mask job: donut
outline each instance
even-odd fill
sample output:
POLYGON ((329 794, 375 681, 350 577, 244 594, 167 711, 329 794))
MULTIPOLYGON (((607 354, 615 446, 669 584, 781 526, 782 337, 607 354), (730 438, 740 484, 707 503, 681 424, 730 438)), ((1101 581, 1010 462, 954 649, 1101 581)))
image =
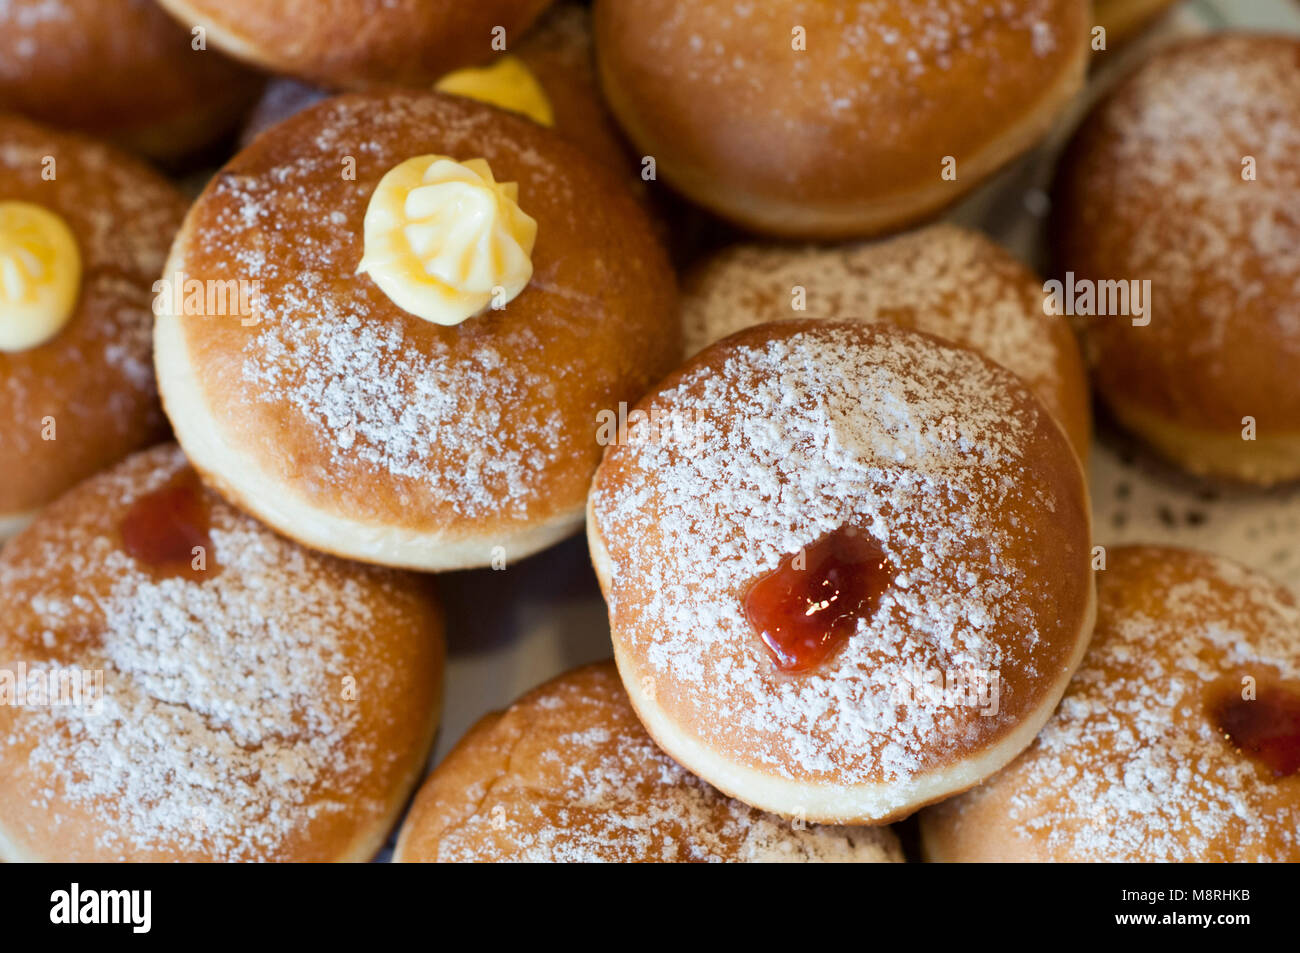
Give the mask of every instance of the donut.
POLYGON ((753 243, 730 246, 694 268, 683 281, 682 314, 687 353, 692 353, 746 326, 794 318, 853 318, 917 329, 974 349, 1019 375, 1062 423, 1081 459, 1087 460, 1090 438, 1090 396, 1077 342, 1068 321, 1044 317, 1042 281, 1006 251, 979 232, 948 225, 934 225, 881 243, 826 247, 753 243))
MULTIPOLYGON (((635 173, 635 181, 643 188, 639 165, 634 164, 620 131, 604 104, 596 75, 588 9, 576 3, 562 1, 547 11, 533 28, 507 53, 497 54, 486 64, 452 72, 433 85, 441 91, 464 95, 527 114, 527 106, 535 104, 540 90, 540 120, 580 147, 592 158, 635 173)), ((282 77, 270 82, 240 135, 245 146, 264 130, 330 95, 326 89, 282 77)))
POLYGON ((1111 549, 1098 580, 1098 617, 1093 641, 1056 714, 1028 750, 982 786, 922 812, 920 827, 926 857, 942 862, 1193 862, 1300 861, 1300 613, 1293 595, 1264 575, 1216 555, 1183 549, 1136 546, 1111 549))
POLYGON ((261 78, 212 49, 194 49, 195 38, 179 27, 151 0, 8 0, 0 5, 0 109, 18 112, 62 130, 85 132, 157 160, 175 161, 209 145, 232 130, 260 93, 261 78))
POLYGON ((131 457, 64 495, 0 552, 0 768, 6 791, 0 802, 0 861, 365 861, 377 852, 417 783, 436 727, 444 652, 441 617, 426 584, 409 575, 346 563, 305 550, 234 510, 203 488, 175 445, 163 445, 131 457))
POLYGON ((902 862, 897 837, 887 828, 843 828, 794 824, 726 797, 684 770, 655 746, 632 710, 614 665, 607 661, 572 670, 528 693, 503 712, 491 713, 478 722, 425 782, 401 830, 394 859, 403 862, 902 862))
POLYGON ((1088 116, 1069 146, 1058 177, 1052 227, 1064 300, 1085 327, 1085 350, 1097 391, 1117 421, 1177 465, 1203 476, 1268 485, 1300 476, 1300 298, 1295 293, 1300 274, 1300 42, 1290 37, 1227 33, 1181 43, 1152 55, 1088 116), (1134 304, 1139 295, 1146 301, 1140 315, 1134 304))
POLYGON ((364 561, 433 571, 499 564, 534 552, 582 528, 587 487, 600 457, 597 415, 636 398, 681 358, 674 274, 646 214, 614 174, 538 124, 468 99, 428 92, 403 91, 342 96, 317 104, 269 130, 221 170, 190 210, 164 270, 187 288, 248 286, 236 317, 213 316, 209 301, 166 300, 154 328, 159 387, 178 439, 203 477, 239 506, 304 545, 364 561), (417 187, 422 205, 406 201, 417 187))
POLYGON ((152 288, 166 259, 168 245, 184 215, 186 200, 173 186, 138 161, 112 147, 78 135, 60 133, 18 117, 0 114, 0 433, 0 542, 18 530, 40 508, 86 477, 167 436, 154 381, 150 332, 152 288))
POLYGON ((829 824, 884 823, 979 782, 1024 750, 1051 713, 1087 643, 1094 609, 1088 500, 1081 466, 1061 428, 1019 377, 976 353, 919 332, 859 321, 783 321, 744 330, 702 351, 637 404, 597 471, 590 496, 588 530, 593 563, 608 606, 615 659, 631 702, 651 736, 675 761, 732 797, 774 814, 829 824))
POLYGON ((360 89, 389 83, 415 85, 428 84, 446 72, 487 59, 503 43, 507 49, 549 5, 551 0, 404 0, 377 4, 370 0, 156 0, 166 10, 187 27, 203 27, 211 44, 233 57, 272 72, 286 74, 332 89, 360 89))
POLYGON ((1097 23, 1106 29, 1108 43, 1113 44, 1122 43, 1136 36, 1155 21, 1158 16, 1170 8, 1176 0, 1094 0, 1095 18, 1097 23))
POLYGON ((905 4, 884 0, 782 0, 738 7, 730 0, 597 0, 593 12, 598 67, 608 102, 635 147, 654 159, 656 174, 693 201, 748 229, 784 237, 832 240, 892 231, 940 211, 1035 143, 1082 85, 1089 54, 1090 14, 1088 0, 1009 0, 995 6, 976 0, 918 0, 905 4))

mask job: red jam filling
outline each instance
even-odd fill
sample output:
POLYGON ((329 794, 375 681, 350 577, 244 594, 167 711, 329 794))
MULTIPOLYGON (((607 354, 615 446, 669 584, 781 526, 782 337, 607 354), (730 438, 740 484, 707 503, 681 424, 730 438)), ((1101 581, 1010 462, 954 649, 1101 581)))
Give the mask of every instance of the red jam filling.
POLYGON ((749 622, 759 632, 778 670, 789 673, 805 672, 822 664, 854 634, 859 619, 868 618, 875 610, 883 593, 889 588, 894 574, 880 545, 866 533, 850 527, 840 527, 798 553, 784 556, 777 568, 752 584, 744 598, 744 609, 749 622))
POLYGON ((121 525, 121 534, 126 552, 158 576, 202 580, 215 574, 210 529, 210 514, 202 486, 193 470, 186 468, 158 489, 139 498, 127 513, 121 525))
POLYGON ((1300 686, 1273 680, 1259 680, 1255 699, 1243 699, 1241 679, 1229 679, 1215 692, 1208 706, 1208 712, 1219 733, 1236 749, 1271 771, 1274 778, 1288 777, 1300 771, 1300 686))

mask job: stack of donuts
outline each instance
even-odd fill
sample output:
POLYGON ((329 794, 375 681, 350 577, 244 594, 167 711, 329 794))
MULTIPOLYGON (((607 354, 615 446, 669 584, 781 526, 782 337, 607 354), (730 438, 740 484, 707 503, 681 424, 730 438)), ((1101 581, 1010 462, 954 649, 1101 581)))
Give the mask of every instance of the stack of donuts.
POLYGON ((1195 479, 1262 494, 1300 479, 1300 37, 1232 32, 1158 44, 1085 111, 1088 73, 1171 4, 1040 0, 638 1, 8 0, 0 20, 0 861, 681 861, 1300 860, 1300 607, 1289 585, 1213 553, 1146 544, 1107 548, 1094 534, 1088 472, 1097 420, 1195 479), (532 690, 504 709, 470 711, 470 731, 434 759, 444 695, 457 696, 446 646, 474 643, 441 599, 474 577, 510 590, 517 564, 568 540, 586 541, 592 573, 552 559, 550 581, 604 598, 609 648, 585 667, 527 671, 532 690), (1063 141, 1043 242, 1053 262, 1046 276, 948 213, 1005 195, 1027 155, 1063 141))

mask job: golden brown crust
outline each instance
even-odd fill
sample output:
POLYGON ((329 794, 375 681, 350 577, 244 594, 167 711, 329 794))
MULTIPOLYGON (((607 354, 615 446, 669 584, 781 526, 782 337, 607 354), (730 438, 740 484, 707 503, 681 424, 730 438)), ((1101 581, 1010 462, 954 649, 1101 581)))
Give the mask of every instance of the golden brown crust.
POLYGON ((137 499, 182 474, 187 463, 173 444, 139 454, 71 491, 7 546, 0 557, 0 669, 46 671, 58 665, 103 673, 102 708, 0 705, 0 772, 6 781, 0 802, 0 859, 87 861, 232 860, 366 860, 378 850, 421 772, 437 720, 444 653, 441 618, 428 585, 414 577, 338 561, 299 548, 201 490, 211 521, 208 575, 200 581, 159 577, 125 551, 121 525, 137 499))
POLYGON ((1256 679, 1262 700, 1273 677, 1294 681, 1300 673, 1300 613, 1292 593, 1258 573, 1208 553, 1156 547, 1124 547, 1109 551, 1106 570, 1098 573, 1098 616, 1093 641, 1056 715, 1028 750, 984 785, 922 813, 923 842, 929 859, 952 862, 1064 861, 1111 862, 1177 862, 1300 861, 1300 776, 1277 779, 1227 742, 1206 711, 1223 679, 1239 690, 1244 674, 1256 679))
POLYGON ((1034 142, 1082 83, 1087 54, 1088 4, 1082 0, 1022 0, 994 5, 966 0, 927 0, 909 3, 788 0, 739 9, 729 0, 643 0, 637 3, 597 0, 594 20, 601 79, 611 107, 638 150, 655 157, 660 175, 695 201, 743 225, 774 234, 822 238, 873 234, 901 226, 947 205, 1034 142), (946 156, 957 159, 956 182, 941 178, 946 156), (806 50, 793 49, 795 27, 805 30, 806 50))
POLYGON ((1090 403, 1086 376, 1074 333, 1065 318, 1045 316, 1043 282, 1008 252, 980 232, 939 224, 885 242, 833 248, 751 244, 730 247, 697 267, 684 281, 682 309, 687 351, 691 353, 742 328, 771 321, 804 318, 862 319, 923 331, 976 350, 1020 376, 1064 426, 1078 455, 1086 461, 1091 438, 1090 403))
MULTIPOLYGON (((634 399, 681 354, 673 273, 644 213, 613 174, 532 121, 457 97, 410 91, 334 98, 302 112, 259 138, 220 172, 193 207, 173 250, 172 263, 192 279, 260 281, 251 317, 188 317, 159 320, 159 333, 176 332, 173 346, 159 345, 160 381, 178 436, 204 474, 281 531, 300 537, 306 529, 283 516, 280 496, 329 517, 473 547, 476 563, 488 563, 492 546, 517 534, 578 520, 598 457, 596 413, 634 399), (400 160, 425 153, 487 159, 498 180, 518 182, 521 207, 539 222, 532 281, 509 305, 449 328, 422 321, 400 310, 366 275, 356 276, 366 205, 377 180, 400 160), (218 454, 204 452, 194 432, 211 424, 223 446, 218 454), (178 400, 178 390, 193 383, 196 407, 178 400), (355 180, 344 177, 345 164, 354 160, 355 180)), ((310 544, 360 558, 388 560, 359 545, 313 537, 310 544)))
POLYGON ((77 130, 111 140, 122 146, 158 159, 175 159, 208 144, 232 129, 259 93, 261 78, 212 50, 193 50, 190 36, 149 0, 10 0, 0 6, 0 109, 11 109, 62 129, 77 130))
POLYGON ((612 662, 585 666, 559 676, 524 696, 506 711, 490 714, 476 724, 428 779, 415 800, 399 840, 396 860, 407 862, 527 861, 532 862, 711 862, 814 861, 897 862, 903 859, 895 836, 887 829, 800 827, 727 798, 674 763, 655 746, 634 714, 612 662))
MULTIPOLYGON (((1178 430, 1203 431, 1208 437, 1241 438, 1245 416, 1254 418, 1259 437, 1291 438, 1300 433, 1300 333, 1300 299, 1295 294, 1300 262, 1300 40, 1282 36, 1219 34, 1164 49, 1147 60, 1092 112, 1071 143, 1058 180, 1054 227, 1061 271, 1089 281, 1150 281, 1149 324, 1136 325, 1125 314, 1086 319, 1088 357, 1100 395, 1119 409, 1137 408, 1178 430)), ((1214 460, 1196 461, 1193 456, 1179 461, 1202 470, 1247 477, 1214 460)), ((1254 448, 1239 440, 1243 458, 1254 448)), ((1300 475, 1300 457, 1291 470, 1300 475)))
POLYGON ((138 161, 106 145, 79 136, 61 133, 13 116, 0 116, 0 199, 33 202, 58 214, 76 237, 82 263, 81 293, 70 323, 52 340, 30 350, 0 354, 0 517, 35 510, 86 477, 166 435, 154 384, 150 335, 152 287, 160 273, 169 242, 184 215, 185 199, 174 187, 138 161))
POLYGON ((359 89, 385 84, 426 85, 449 71, 488 59, 493 52, 493 29, 502 26, 509 49, 552 0, 397 0, 380 4, 367 0, 161 0, 161 5, 186 25, 203 25, 208 31, 209 41, 231 55, 276 72, 285 73, 334 89, 359 89))
POLYGON ((597 573, 609 605, 615 654, 632 700, 656 740, 677 759, 725 791, 768 810, 827 822, 858 823, 892 818, 985 777, 1027 744, 1063 690, 1091 629, 1090 526, 1084 477, 1062 429, 1015 375, 975 353, 917 332, 851 322, 797 321, 744 330, 697 355, 639 404, 651 429, 608 449, 592 487, 588 526, 597 573), (747 587, 789 555, 844 525, 870 533, 885 551, 891 576, 881 603, 837 655, 805 675, 779 673, 742 609, 747 587), (947 684, 996 676, 1001 692, 995 705, 972 697, 932 703, 924 688, 937 672, 947 684))

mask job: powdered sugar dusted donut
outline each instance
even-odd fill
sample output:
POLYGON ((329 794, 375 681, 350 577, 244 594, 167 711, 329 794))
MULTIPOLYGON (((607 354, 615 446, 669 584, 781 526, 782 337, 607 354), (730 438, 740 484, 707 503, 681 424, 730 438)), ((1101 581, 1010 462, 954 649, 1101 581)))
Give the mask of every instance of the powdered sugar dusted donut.
MULTIPOLYGON (((674 275, 646 214, 615 174, 537 123, 467 99, 427 92, 396 91, 334 98, 313 106, 267 132, 223 169, 194 204, 165 270, 201 287, 249 286, 248 314, 215 313, 172 298, 155 327, 159 388, 181 444, 204 477, 243 508, 306 545, 361 560, 422 569, 451 569, 522 557, 580 529, 588 484, 601 455, 595 420, 601 411, 635 399, 680 357, 674 275), (372 208, 397 166, 438 156, 480 185, 456 215, 513 206, 535 225, 530 264, 516 244, 514 258, 530 265, 513 299, 484 294, 482 310, 457 324, 435 324, 401 305, 363 268, 372 208), (463 162, 484 162, 496 180, 489 195, 463 162)), ((504 260, 483 240, 443 265, 487 271, 504 260)), ((431 271, 414 268, 399 279, 427 280, 431 271)), ((471 234, 486 214, 456 233, 471 234)), ((394 228, 395 242, 415 231, 394 228)))
POLYGON ((634 706, 653 738, 677 761, 723 791, 765 810, 824 823, 882 822, 977 783, 1024 749, 1052 711, 1086 645, 1093 613, 1088 504, 1082 469, 1061 428, 1018 377, 977 354, 917 332, 853 322, 802 321, 771 324, 741 332, 703 351, 640 403, 625 440, 609 449, 592 486, 588 526, 594 565, 609 607, 616 661, 634 706))
POLYGON ((136 160, 114 148, 80 136, 61 133, 12 115, 0 117, 0 376, 0 542, 14 533, 44 505, 83 479, 165 436, 166 423, 159 408, 153 370, 151 338, 153 285, 160 274, 170 241, 184 216, 185 199, 172 185, 136 160), (23 333, 23 327, 48 319, 40 333, 23 333))
POLYGON ((723 795, 676 764, 656 747, 635 716, 613 663, 600 663, 568 672, 527 694, 505 711, 489 715, 477 724, 425 783, 403 827, 395 858, 401 861, 650 862, 765 862, 780 861, 895 862, 903 860, 896 837, 888 829, 803 826, 756 810, 723 795))
POLYGON ((942 861, 1223 862, 1300 860, 1300 612, 1291 593, 1255 571, 1204 552, 1154 547, 1129 547, 1110 550, 1105 571, 1098 573, 1098 616, 1094 639, 1059 708, 1029 750, 980 787, 922 813, 923 840, 929 858, 942 861))
POLYGON ((683 284, 682 312, 688 354, 741 329, 764 322, 797 318, 851 318, 917 329, 974 349, 1019 375, 1062 423, 1081 458, 1087 459, 1090 436, 1089 393, 1076 339, 1066 319, 1045 316, 1043 282, 1005 250, 980 232, 939 224, 880 243, 830 247, 751 244, 729 247, 695 269, 683 284))
POLYGON ((177 448, 165 445, 138 455, 71 491, 6 546, 0 558, 0 695, 8 694, 0 708, 0 859, 7 861, 365 860, 375 854, 419 778, 437 720, 443 659, 441 620, 425 584, 402 574, 345 563, 300 548, 236 511, 202 488, 177 448), (65 685, 38 698, 37 684, 65 685))
POLYGON ((742 4, 727 0, 596 0, 594 22, 600 74, 610 106, 636 147, 656 161, 658 174, 690 199, 737 223, 769 234, 809 238, 865 236, 898 228, 949 205, 1037 141, 1083 84, 1088 55, 1088 0, 908 0, 783 0, 742 4))
POLYGON ((1199 474, 1267 484, 1300 477, 1300 226, 1300 45, 1295 37, 1222 33, 1181 43, 1151 56, 1093 111, 1068 147, 1057 187, 1054 222, 1060 269, 1073 275, 1086 328, 1086 351, 1099 393, 1119 421, 1178 465, 1199 474), (1127 291, 1148 281, 1148 308, 1138 316, 1103 281, 1127 291), (1089 305, 1085 293, 1094 289, 1096 303, 1089 305))

